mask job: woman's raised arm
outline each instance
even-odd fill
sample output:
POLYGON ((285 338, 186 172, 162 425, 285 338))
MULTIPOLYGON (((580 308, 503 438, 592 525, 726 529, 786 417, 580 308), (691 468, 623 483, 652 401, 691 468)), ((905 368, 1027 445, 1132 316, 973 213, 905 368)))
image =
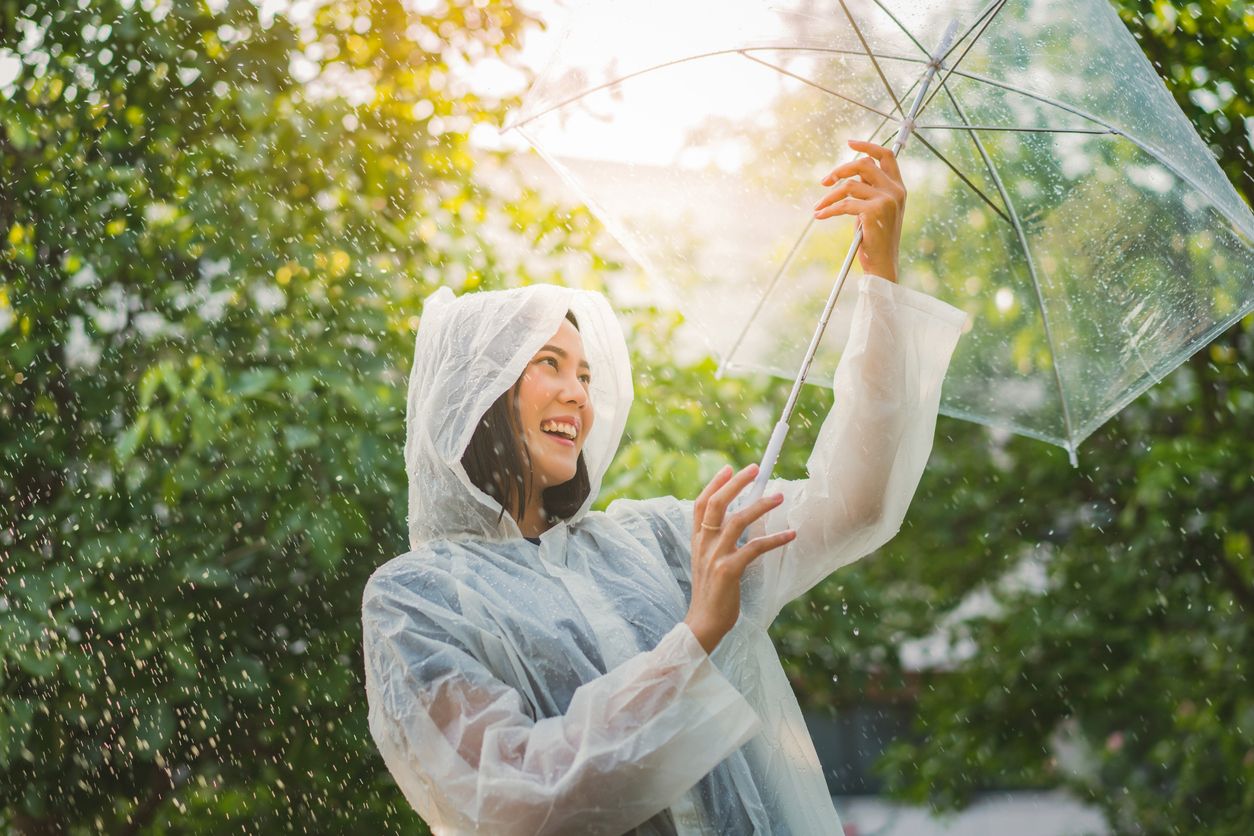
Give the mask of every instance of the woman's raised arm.
POLYGON ((807 463, 808 478, 800 480, 770 479, 765 492, 783 492, 785 501, 749 530, 748 537, 793 528, 797 539, 755 562, 746 573, 746 583, 759 586, 745 610, 764 627, 772 621, 785 604, 808 591, 828 574, 880 548, 898 532, 931 452, 943 380, 967 314, 935 298, 874 275, 861 278, 850 335, 834 377, 834 403, 822 425, 807 463))
MULTIPOLYGON (((743 573, 741 615, 766 628, 785 604, 808 591, 824 577, 883 546, 899 529, 931 451, 942 383, 966 318, 965 312, 926 294, 906 288, 875 275, 862 276, 848 341, 834 377, 834 402, 821 427, 807 463, 808 479, 769 479, 763 495, 784 493, 784 502, 750 525, 741 540, 793 529, 796 539, 755 559, 743 573)), ((641 501, 618 500, 607 513, 645 513, 660 540, 670 541, 672 571, 687 578, 686 554, 692 531, 693 501, 660 497, 641 501)))
POLYGON ((679 622, 652 650, 641 653, 576 689, 564 715, 534 719, 518 691, 499 679, 453 638, 447 626, 464 620, 460 614, 413 592, 413 575, 404 583, 376 572, 363 594, 363 633, 370 730, 391 773, 409 801, 435 832, 479 832, 495 834, 623 833, 673 804, 695 783, 760 730, 760 720, 743 697, 717 670, 687 625, 679 622))

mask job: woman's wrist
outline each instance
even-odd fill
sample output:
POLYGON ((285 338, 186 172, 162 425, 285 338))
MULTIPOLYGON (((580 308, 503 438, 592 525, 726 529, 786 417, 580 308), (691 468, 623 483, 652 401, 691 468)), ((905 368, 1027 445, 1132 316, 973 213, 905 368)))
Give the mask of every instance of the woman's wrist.
POLYGON ((884 264, 873 264, 864 266, 863 271, 864 275, 874 275, 885 279, 893 283, 897 283, 897 271, 895 266, 884 264))
POLYGON ((710 630, 700 623, 699 619, 689 616, 684 621, 697 639, 707 654, 711 654, 723 636, 710 630))

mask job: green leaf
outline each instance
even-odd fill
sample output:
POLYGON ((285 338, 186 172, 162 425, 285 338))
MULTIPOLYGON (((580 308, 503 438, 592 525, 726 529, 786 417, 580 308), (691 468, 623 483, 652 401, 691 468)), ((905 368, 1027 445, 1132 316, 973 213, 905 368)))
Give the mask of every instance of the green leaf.
POLYGON ((220 671, 223 684, 230 693, 241 695, 255 695, 264 692, 270 683, 264 666, 260 660, 247 654, 235 654, 220 671))
POLYGON ((284 444, 287 449, 293 451, 312 447, 318 444, 320 435, 310 428, 298 425, 288 425, 283 428, 284 444))
POLYGON ((169 742, 175 727, 174 715, 169 706, 158 702, 141 710, 136 719, 136 736, 138 755, 142 760, 151 761, 162 748, 169 742))
POLYGON ((119 465, 124 465, 132 459, 138 449, 143 443, 147 436, 150 417, 150 413, 141 413, 131 425, 119 437, 115 443, 114 449, 116 458, 119 465))

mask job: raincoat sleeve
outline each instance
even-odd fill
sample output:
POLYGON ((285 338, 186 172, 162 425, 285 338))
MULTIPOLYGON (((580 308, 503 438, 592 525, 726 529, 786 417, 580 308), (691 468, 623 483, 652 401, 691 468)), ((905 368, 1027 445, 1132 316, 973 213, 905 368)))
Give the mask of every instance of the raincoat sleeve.
POLYGON ((457 602, 417 593, 412 576, 403 583, 375 574, 363 594, 364 657, 371 733, 385 762, 407 799, 435 833, 540 834, 621 834, 670 806, 715 766, 758 732, 761 721, 742 695, 721 675, 686 624, 679 622, 657 645, 577 688, 563 715, 537 718, 520 693, 478 662, 469 643, 498 641, 461 617, 457 602))
MULTIPOLYGON (((803 594, 830 573, 878 549, 898 532, 931 451, 943 379, 967 316, 964 312, 931 296, 870 274, 862 276, 848 341, 834 375, 834 404, 825 418, 807 462, 808 479, 771 479, 764 495, 781 491, 785 501, 746 531, 745 539, 790 528, 797 530, 797 539, 758 558, 747 570, 742 585, 742 614, 764 627, 771 623, 785 604, 803 594)), ((659 539, 670 538, 672 561, 680 554, 687 565, 671 565, 676 575, 689 575, 693 501, 663 497, 642 503, 652 509, 659 539)))
POLYGON ((783 492, 784 502, 748 531, 750 537, 792 528, 798 532, 794 541, 765 555, 760 570, 760 621, 769 625, 785 604, 803 594, 832 572, 880 548, 898 533, 931 452, 943 381, 967 316, 963 311, 931 296, 873 275, 864 275, 850 333, 833 379, 834 400, 807 461, 808 478, 802 480, 770 479, 766 493, 783 492))

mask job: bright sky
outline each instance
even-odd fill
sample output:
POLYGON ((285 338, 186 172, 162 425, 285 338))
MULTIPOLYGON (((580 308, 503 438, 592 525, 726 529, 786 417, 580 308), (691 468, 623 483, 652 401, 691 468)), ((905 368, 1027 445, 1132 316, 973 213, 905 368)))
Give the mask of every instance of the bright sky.
MULTIPOLYGON (((684 138, 701 121, 717 115, 739 120, 749 113, 765 111, 771 99, 781 91, 781 77, 739 57, 722 57, 684 64, 655 79, 645 76, 633 81, 625 100, 615 104, 618 117, 612 124, 583 113, 570 113, 560 132, 549 132, 545 137, 546 150, 553 154, 642 163, 702 165, 706 159, 687 159, 684 138), (696 109, 666 86, 676 84, 704 91, 700 109, 696 109), (638 124, 639 130, 624 129, 638 124)), ((651 4, 640 0, 637 14, 610 20, 591 14, 579 22, 588 46, 573 59, 592 68, 593 73, 604 69, 604 56, 668 54, 666 43, 668 33, 684 33, 694 51, 701 51, 700 34, 703 30, 718 38, 718 29, 701 16, 709 6, 693 5, 694 20, 683 19, 686 7, 651 4), (657 29, 661 6, 665 6, 666 30, 657 29)), ((583 5, 579 0, 519 0, 522 7, 547 22, 547 31, 534 26, 523 40, 522 61, 534 75, 540 72, 554 54, 567 18, 583 5)), ((494 94, 523 93, 527 78, 495 59, 484 59, 459 76, 479 92, 494 94)), ((528 143, 513 130, 503 135, 484 125, 471 133, 471 142, 479 147, 527 149, 528 143)), ((728 169, 736 169, 739 159, 716 159, 728 169)), ((734 154, 734 149, 724 148, 717 153, 734 154)))

